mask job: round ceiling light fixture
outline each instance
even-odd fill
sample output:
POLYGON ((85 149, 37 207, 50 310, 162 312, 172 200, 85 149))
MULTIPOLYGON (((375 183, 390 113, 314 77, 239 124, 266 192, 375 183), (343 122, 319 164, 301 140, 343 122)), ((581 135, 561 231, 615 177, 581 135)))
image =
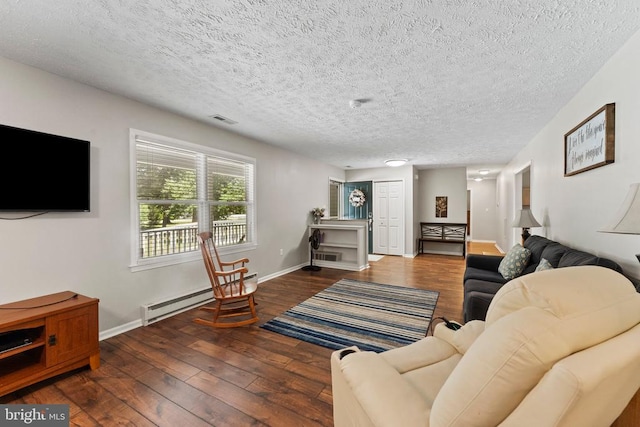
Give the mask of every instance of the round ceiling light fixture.
POLYGON ((479 170, 479 174, 482 175, 487 175, 489 172, 489 170, 485 169, 481 170, 479 170))
POLYGON ((402 166, 402 165, 406 164, 407 160, 408 159, 388 159, 390 160, 386 160, 385 163, 387 166, 394 167, 402 166))
POLYGON ((356 99, 349 101, 349 105, 352 109, 361 107, 362 103, 360 100, 356 99))

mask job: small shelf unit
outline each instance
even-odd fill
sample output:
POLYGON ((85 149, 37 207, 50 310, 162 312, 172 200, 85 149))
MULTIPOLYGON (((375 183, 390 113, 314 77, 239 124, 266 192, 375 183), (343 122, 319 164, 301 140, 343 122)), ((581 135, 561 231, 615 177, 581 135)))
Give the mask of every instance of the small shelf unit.
POLYGON ((356 271, 360 271, 369 267, 367 251, 368 245, 368 233, 365 225, 359 224, 351 224, 347 225, 337 224, 321 224, 309 225, 309 236, 311 236, 315 229, 320 230, 320 241, 319 248, 314 251, 313 264, 323 267, 356 271))

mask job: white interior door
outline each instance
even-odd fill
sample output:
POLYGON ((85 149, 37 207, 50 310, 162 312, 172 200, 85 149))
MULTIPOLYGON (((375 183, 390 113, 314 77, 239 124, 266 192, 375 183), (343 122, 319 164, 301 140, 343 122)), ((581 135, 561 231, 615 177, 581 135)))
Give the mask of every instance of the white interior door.
POLYGON ((383 182, 374 182, 374 204, 373 208, 374 216, 374 234, 373 232, 374 245, 373 249, 374 253, 393 255, 403 255, 404 251, 404 194, 402 181, 385 181, 383 182))

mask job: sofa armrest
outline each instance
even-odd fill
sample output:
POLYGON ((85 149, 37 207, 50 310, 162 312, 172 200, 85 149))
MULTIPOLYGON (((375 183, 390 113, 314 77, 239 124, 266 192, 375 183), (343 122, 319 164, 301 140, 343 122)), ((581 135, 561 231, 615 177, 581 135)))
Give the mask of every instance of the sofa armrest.
POLYGON ((497 290, 493 293, 473 291, 464 294, 463 311, 464 319, 465 323, 474 320, 485 320, 488 309, 497 291, 497 290))
POLYGON ((460 329, 454 331, 446 327, 445 323, 440 323, 435 327, 433 336, 446 342, 453 346, 459 353, 464 354, 476 339, 484 332, 485 326, 484 321, 476 320, 464 324, 460 329))
POLYGON ((472 254, 468 254, 466 260, 466 267, 471 267, 491 271, 498 271, 498 267, 504 256, 498 255, 488 255, 472 254))
POLYGON ((347 356, 331 367, 339 372, 332 372, 332 375, 341 376, 347 388, 341 388, 333 395, 334 405, 334 414, 351 418, 348 423, 343 417, 335 420, 336 426, 347 425, 356 425, 351 423, 354 419, 353 408, 340 407, 353 398, 357 401, 358 410, 364 412, 357 416, 358 425, 365 425, 374 424, 378 426, 406 426, 429 425, 430 409, 428 403, 420 393, 397 371, 378 354, 373 352, 357 352, 347 356), (344 396, 345 393, 353 396, 344 396))

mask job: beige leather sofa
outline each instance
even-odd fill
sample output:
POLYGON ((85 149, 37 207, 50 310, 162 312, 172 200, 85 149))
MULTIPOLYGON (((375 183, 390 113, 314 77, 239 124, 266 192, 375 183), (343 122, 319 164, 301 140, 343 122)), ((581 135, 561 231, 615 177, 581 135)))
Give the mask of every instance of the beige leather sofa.
POLYGON ((485 321, 471 321, 455 332, 441 323, 436 326, 434 334, 410 345, 380 353, 356 351, 341 358, 342 350, 333 353, 331 360, 335 426, 518 426, 609 426, 621 413, 640 386, 640 296, 629 281, 619 273, 603 267, 579 266, 533 273, 513 280, 500 289, 491 303, 485 321))

